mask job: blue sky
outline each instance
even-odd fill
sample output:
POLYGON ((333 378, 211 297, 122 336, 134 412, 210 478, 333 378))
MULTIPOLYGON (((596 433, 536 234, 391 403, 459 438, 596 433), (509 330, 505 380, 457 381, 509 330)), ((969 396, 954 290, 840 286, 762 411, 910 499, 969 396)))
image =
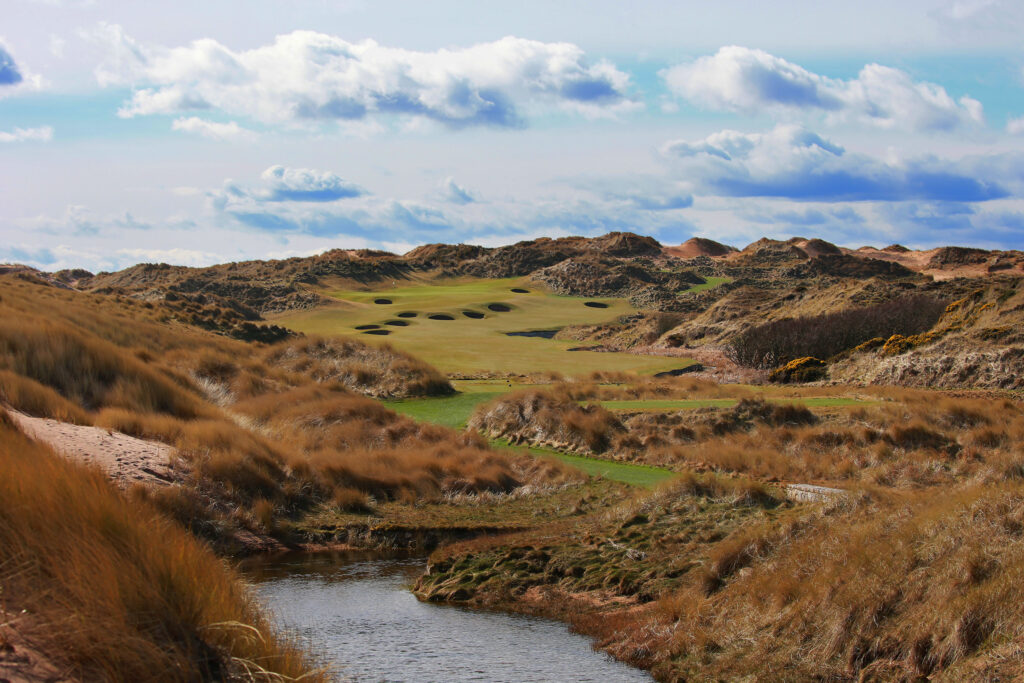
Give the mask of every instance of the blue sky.
POLYGON ((303 255, 338 247, 376 247, 399 252, 432 241, 499 245, 533 237, 634 230, 673 244, 698 235, 741 246, 760 237, 816 236, 845 245, 1024 247, 1024 4, 1016 0, 935 0, 757 3, 563 1, 499 3, 296 0, 124 2, 105 0, 7 0, 0 12, 0 257, 49 269, 77 266, 106 271, 148 260, 197 265, 232 260, 303 255))

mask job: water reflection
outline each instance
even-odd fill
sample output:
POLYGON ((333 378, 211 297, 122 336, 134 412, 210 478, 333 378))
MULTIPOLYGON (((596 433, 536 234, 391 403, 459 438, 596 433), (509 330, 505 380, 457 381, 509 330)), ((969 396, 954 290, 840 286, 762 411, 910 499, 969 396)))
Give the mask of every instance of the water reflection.
POLYGON ((420 603, 407 588, 424 567, 423 558, 362 552, 341 552, 287 555, 246 561, 241 568, 262 600, 281 624, 335 664, 342 680, 430 682, 488 681, 493 682, 580 682, 651 681, 646 673, 626 666, 592 650, 588 638, 569 633, 565 625, 543 619, 420 603))

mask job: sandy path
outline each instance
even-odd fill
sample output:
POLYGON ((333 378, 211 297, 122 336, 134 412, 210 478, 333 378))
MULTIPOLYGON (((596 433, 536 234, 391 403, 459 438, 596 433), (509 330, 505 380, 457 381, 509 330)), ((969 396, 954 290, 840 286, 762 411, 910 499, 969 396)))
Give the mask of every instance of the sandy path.
POLYGON ((0 680, 12 683, 69 683, 75 680, 55 665, 26 638, 20 628, 29 617, 23 614, 9 614, 0 609, 0 680))
POLYGON ((81 426, 45 418, 32 417, 8 408, 8 413, 25 435, 35 440, 46 444, 69 459, 85 464, 98 466, 119 486, 126 488, 136 483, 158 486, 171 485, 176 477, 169 463, 175 449, 165 444, 132 437, 125 434, 97 427, 81 426))

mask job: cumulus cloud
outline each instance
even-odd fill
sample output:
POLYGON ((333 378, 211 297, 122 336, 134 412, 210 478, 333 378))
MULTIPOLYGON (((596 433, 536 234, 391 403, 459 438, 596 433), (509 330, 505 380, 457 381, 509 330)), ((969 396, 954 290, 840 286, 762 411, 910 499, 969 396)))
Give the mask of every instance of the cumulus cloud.
POLYGON ((269 123, 297 123, 323 121, 355 121, 384 116, 408 117, 436 121, 453 128, 476 126, 516 127, 524 124, 524 110, 546 105, 588 113, 615 111, 633 106, 626 93, 630 78, 607 61, 588 62, 582 49, 570 43, 547 43, 511 37, 470 47, 421 52, 383 46, 371 40, 352 43, 335 36, 309 31, 297 31, 277 37, 271 44, 237 52, 209 38, 172 48, 144 45, 131 38, 117 25, 102 24, 90 36, 104 45, 108 56, 95 72, 100 85, 131 85, 137 88, 121 110, 121 116, 181 113, 192 110, 216 110, 269 123))
POLYGON ((207 120, 192 116, 194 117, 179 117, 172 122, 172 130, 196 134, 211 139, 225 141, 236 141, 251 140, 256 136, 253 132, 240 126, 234 121, 224 123, 207 120))
POLYGON ((15 85, 23 81, 23 77, 13 58, 1 43, 0 46, 0 87, 15 85))
POLYGON ((600 179, 589 179, 573 184, 577 187, 593 194, 610 203, 621 204, 643 211, 668 211, 687 208, 693 206, 693 196, 677 182, 653 176, 632 176, 600 179))
POLYGON ((126 248, 115 251, 116 263, 170 263, 187 266, 200 267, 212 265, 223 261, 223 257, 213 252, 176 248, 161 249, 157 248, 126 248))
POLYGON ((44 87, 46 83, 42 77, 25 69, 23 65, 18 64, 6 46, 0 41, 0 97, 38 90, 44 87))
POLYGON ((275 165, 263 172, 261 178, 269 187, 269 192, 264 196, 267 201, 302 201, 323 202, 360 196, 365 193, 363 189, 352 183, 347 182, 334 173, 309 169, 291 168, 275 165))
MULTIPOLYGON (((332 172, 300 168, 292 168, 276 165, 268 168, 260 176, 263 185, 255 187, 242 187, 231 181, 226 181, 222 189, 209 195, 216 209, 247 217, 251 220, 262 220, 263 210, 258 206, 267 203, 324 203, 363 196, 368 193, 363 188, 344 179, 332 172)), ((255 226, 270 229, 288 227, 272 224, 275 219, 266 218, 272 222, 255 226)))
POLYGON ((672 93, 708 108, 746 113, 757 113, 766 110, 778 113, 812 112, 823 113, 832 121, 857 121, 882 127, 932 131, 981 124, 984 119, 981 102, 965 96, 956 101, 940 86, 925 82, 915 82, 905 71, 877 64, 865 65, 854 80, 844 80, 827 78, 764 51, 737 46, 726 46, 716 53, 663 71, 662 76, 672 93))
POLYGON ((445 201, 455 204, 463 205, 472 203, 477 201, 475 195, 455 181, 453 177, 447 177, 441 184, 441 192, 445 201))
POLYGON ((48 142, 52 140, 54 132, 53 128, 49 126, 43 126, 32 128, 16 128, 12 131, 0 131, 0 143, 12 143, 32 141, 39 142, 48 142))
POLYGON ((987 159, 953 162, 932 158, 917 159, 899 162, 883 161, 865 155, 848 153, 844 148, 802 127, 781 124, 768 133, 743 133, 726 130, 697 141, 672 140, 662 147, 662 154, 676 164, 679 172, 694 183, 699 193, 737 197, 777 197, 803 201, 869 201, 942 200, 968 202, 984 201, 1006 197, 1011 193, 996 178, 1022 181, 1018 161, 1011 159, 987 159))
POLYGON ((1016 0, 952 0, 932 11, 930 15, 946 32, 956 37, 963 37, 972 35, 993 37, 1002 34, 1017 36, 1024 25, 1024 7, 1016 0))
POLYGON ((1007 132, 1014 135, 1024 134, 1024 116, 1009 120, 1006 127, 1007 132))

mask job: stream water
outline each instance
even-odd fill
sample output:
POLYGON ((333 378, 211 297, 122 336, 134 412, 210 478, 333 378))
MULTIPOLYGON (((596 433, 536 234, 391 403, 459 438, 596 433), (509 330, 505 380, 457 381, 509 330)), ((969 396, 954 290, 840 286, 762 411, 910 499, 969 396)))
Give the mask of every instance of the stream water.
POLYGON ((564 624, 543 619, 418 602, 408 587, 423 570, 425 559, 366 552, 340 552, 287 555, 246 561, 240 568, 279 625, 325 658, 336 669, 339 680, 410 683, 479 681, 516 683, 535 682, 627 682, 652 680, 645 672, 626 666, 591 648, 590 639, 570 632, 564 624))

